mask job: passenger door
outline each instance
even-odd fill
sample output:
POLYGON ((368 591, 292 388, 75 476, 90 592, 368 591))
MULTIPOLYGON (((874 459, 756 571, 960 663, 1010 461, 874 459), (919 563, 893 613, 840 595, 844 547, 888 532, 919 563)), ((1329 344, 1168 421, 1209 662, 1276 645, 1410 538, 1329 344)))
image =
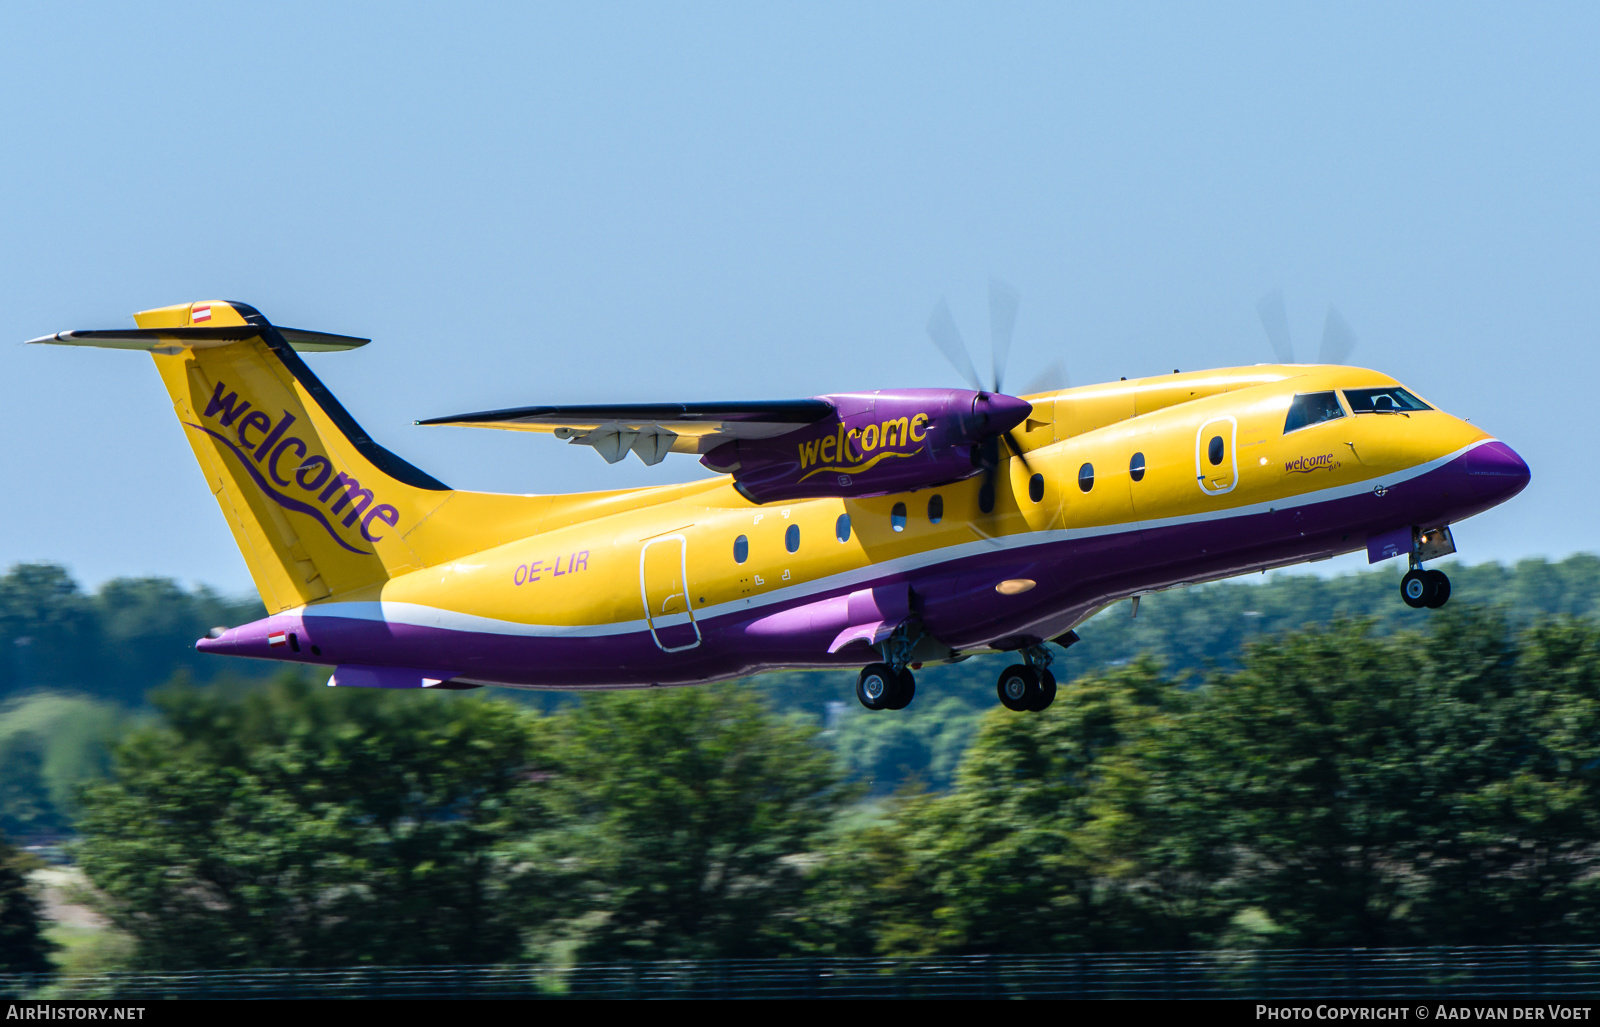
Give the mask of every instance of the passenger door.
POLYGON ((682 533, 649 538, 642 544, 640 562, 640 578, 643 606, 652 637, 661 650, 669 653, 694 648, 701 643, 701 634, 693 616, 687 580, 686 539, 682 533))
POLYGON ((1195 463, 1197 482, 1203 493, 1214 496, 1222 495, 1232 491, 1237 484, 1238 472, 1236 447, 1237 439, 1237 420, 1231 416, 1215 417, 1202 424, 1196 434, 1195 451, 1195 463))

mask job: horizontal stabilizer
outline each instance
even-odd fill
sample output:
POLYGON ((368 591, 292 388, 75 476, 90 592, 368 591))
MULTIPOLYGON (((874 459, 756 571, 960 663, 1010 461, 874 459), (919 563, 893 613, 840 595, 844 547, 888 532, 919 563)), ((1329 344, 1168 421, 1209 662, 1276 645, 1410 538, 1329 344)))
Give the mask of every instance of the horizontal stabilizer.
MULTIPOLYGON (((200 350, 258 336, 261 329, 249 324, 238 326, 208 326, 67 331, 28 340, 29 344, 72 345, 144 351, 158 351, 179 347, 200 350)), ((295 350, 303 352, 322 352, 354 349, 368 344, 369 339, 278 326, 277 330, 295 350)))
POLYGON ((417 422, 425 426, 466 426, 549 433, 576 443, 594 446, 609 461, 619 460, 631 450, 648 464, 658 462, 668 451, 702 455, 730 440, 771 438, 823 420, 835 414, 834 405, 820 398, 778 401, 585 405, 513 408, 434 418, 417 422))

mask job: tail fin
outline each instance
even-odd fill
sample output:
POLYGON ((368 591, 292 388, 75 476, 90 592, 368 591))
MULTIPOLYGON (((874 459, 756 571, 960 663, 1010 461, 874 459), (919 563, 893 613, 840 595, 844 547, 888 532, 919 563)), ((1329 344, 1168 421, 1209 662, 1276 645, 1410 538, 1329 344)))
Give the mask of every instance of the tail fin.
POLYGON ((378 584, 397 573, 424 565, 405 539, 405 531, 427 517, 451 497, 447 486, 374 443, 307 367, 284 335, 253 308, 241 303, 210 302, 162 308, 134 316, 141 329, 246 328, 255 330, 236 340, 166 337, 177 344, 151 346, 152 354, 208 483, 226 518, 266 605, 275 611, 378 584))
MULTIPOLYGON (((313 350, 348 349, 367 341, 275 327, 249 305, 214 301, 160 308, 136 314, 137 330, 69 332, 32 341, 150 350, 210 488, 223 512, 266 606, 273 612, 382 584, 388 578, 470 549, 460 530, 417 534, 414 530, 458 493, 373 442, 302 361, 295 347, 313 350)), ((544 509, 530 507, 530 497, 471 495, 494 504, 480 527, 533 529, 544 509)))

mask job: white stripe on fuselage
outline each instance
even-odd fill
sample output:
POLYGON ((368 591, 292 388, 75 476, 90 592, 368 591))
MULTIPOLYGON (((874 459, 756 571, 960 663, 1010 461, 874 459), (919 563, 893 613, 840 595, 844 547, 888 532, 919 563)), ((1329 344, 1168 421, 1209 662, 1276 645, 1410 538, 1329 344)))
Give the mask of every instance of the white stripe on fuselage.
MULTIPOLYGON (((1472 450, 1496 440, 1486 439, 1405 471, 1296 496, 1239 507, 1096 527, 1040 530, 977 540, 888 560, 778 590, 766 595, 717 604, 695 612, 694 619, 702 622, 729 615, 742 614, 774 605, 800 602, 813 595, 869 584, 882 578, 975 556, 1131 532, 1221 520, 1315 505, 1394 486, 1436 470, 1472 450)), ((517 636, 564 638, 604 637, 646 631, 650 627, 644 618, 594 625, 559 625, 525 624, 467 614, 415 603, 382 600, 378 601, 319 603, 280 615, 298 614, 305 619, 337 618, 436 628, 452 631, 517 636)), ((673 621, 686 624, 689 617, 679 614, 673 621)))

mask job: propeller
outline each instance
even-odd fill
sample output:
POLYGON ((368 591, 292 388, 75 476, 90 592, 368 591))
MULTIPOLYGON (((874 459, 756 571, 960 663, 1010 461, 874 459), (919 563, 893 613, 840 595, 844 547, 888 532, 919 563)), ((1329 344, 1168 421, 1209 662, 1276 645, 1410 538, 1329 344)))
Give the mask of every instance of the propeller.
POLYGON ((1058 391, 1071 387, 1063 360, 1057 358, 1030 379, 1023 388, 1021 394, 1028 395, 1058 391))
MULTIPOLYGON (((1002 386, 1021 297, 1014 286, 992 277, 989 284, 992 385, 986 389, 980 378, 946 300, 941 298, 930 316, 926 330, 935 345, 967 383, 980 394, 1004 394, 1002 386)), ((1000 440, 1002 435, 1025 467, 1032 470, 1020 444, 1010 429, 982 440, 974 449, 974 460, 983 470, 983 481, 979 491, 979 507, 983 514, 991 513, 994 507, 996 478, 1001 464, 1000 440)), ((1047 367, 1026 390, 1031 394, 1065 387, 1065 366, 1058 360, 1047 367)))
MULTIPOLYGON (((1282 290, 1274 289, 1258 300, 1257 311, 1275 355, 1281 363, 1295 363, 1286 307, 1282 290)), ((1326 364, 1342 364, 1348 359, 1357 342, 1354 331, 1337 309, 1330 305, 1327 315, 1318 355, 1318 362, 1326 364)))

